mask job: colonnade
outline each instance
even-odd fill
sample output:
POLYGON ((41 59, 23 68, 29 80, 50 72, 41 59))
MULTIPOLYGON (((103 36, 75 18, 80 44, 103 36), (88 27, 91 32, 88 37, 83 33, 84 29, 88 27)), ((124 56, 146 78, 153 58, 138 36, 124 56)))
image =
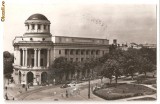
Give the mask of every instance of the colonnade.
MULTIPOLYGON (((41 56, 41 50, 43 49, 39 48, 34 48, 34 67, 42 67, 40 66, 41 56)), ((21 52, 22 56, 20 59, 23 59, 21 60, 22 62, 21 66, 26 67, 28 66, 28 49, 32 49, 30 48, 22 48, 22 52, 21 50, 22 54, 21 52)), ((49 67, 50 61, 50 49, 49 48, 45 50, 47 50, 47 67, 49 67)))

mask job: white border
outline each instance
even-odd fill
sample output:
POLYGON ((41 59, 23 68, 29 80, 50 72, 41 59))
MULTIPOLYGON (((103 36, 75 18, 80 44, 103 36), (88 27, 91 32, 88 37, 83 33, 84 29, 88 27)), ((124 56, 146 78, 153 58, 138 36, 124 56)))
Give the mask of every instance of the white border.
MULTIPOLYGON (((159 40, 159 0, 33 0, 35 1, 31 0, 3 0, 6 2, 4 3, 11 2, 14 4, 19 3, 19 4, 22 3, 26 3, 26 4, 39 2, 44 3, 44 4, 50 2, 63 3, 67 4, 68 3, 74 3, 72 4, 79 3, 91 4, 94 3, 92 4, 102 3, 106 3, 123 4, 134 4, 132 3, 139 4, 143 4, 141 3, 148 4, 157 4, 157 101, 155 102, 144 102, 148 104, 152 104, 154 103, 159 104, 160 102, 160 93, 159 89, 160 87, 159 83, 160 79, 159 73, 160 73, 159 69, 160 67, 159 62, 160 64, 159 51, 160 51, 159 48, 159 43, 160 45, 159 40)), ((5 23, 1 22, 0 25, 0 50, 1 48, 0 55, 0 60, 1 58, 0 63, 1 63, 0 66, 1 71, 0 76, 1 81, 0 82, 1 86, 0 91, 0 100, 2 104, 2 102, 5 103, 23 103, 21 102, 16 101, 14 102, 6 102, 3 97, 3 50, 4 52, 3 47, 3 36, 4 31, 3 24, 5 23)), ((85 102, 86 103, 105 103, 103 104, 108 103, 127 103, 125 104, 132 103, 130 104, 134 103, 138 103, 140 102, 135 101, 133 102, 127 101, 129 102, 113 102, 115 101, 109 102, 99 102, 93 101, 95 102, 85 102)), ((22 102, 27 104, 29 103, 33 104, 38 103, 38 104, 41 103, 52 103, 48 101, 35 102, 35 101, 30 102, 26 101, 28 102, 22 102)), ((63 102, 64 103, 72 103, 74 104, 75 102, 63 102)), ((84 103, 84 102, 84 100, 83 102, 77 102, 75 103, 82 103, 80 104, 84 103)), ((52 102, 55 103, 63 103, 61 102, 52 102)), ((0 18, 2 14, 0 12, 0 18)), ((140 103, 141 103, 145 103, 141 101, 140 103)), ((0 1, 0 5, 1 7, 1 3, 0 1)), ((7 29, 6 30, 7 32, 7 29)))

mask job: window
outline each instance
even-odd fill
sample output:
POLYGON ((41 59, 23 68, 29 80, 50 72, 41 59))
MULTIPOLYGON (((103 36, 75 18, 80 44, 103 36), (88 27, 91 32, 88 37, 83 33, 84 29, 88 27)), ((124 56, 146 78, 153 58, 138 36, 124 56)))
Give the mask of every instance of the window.
POLYGON ((29 25, 27 25, 28 29, 29 31, 29 25))
POLYGON ((34 54, 34 50, 31 50, 31 54, 34 54))
POLYGON ((93 55, 93 51, 91 51, 91 55, 93 55))
POLYGON ((31 61, 32 65, 31 65, 33 68, 34 64, 34 58, 31 59, 32 63, 31 61))
POLYGON ((96 52, 96 55, 100 54, 99 53, 98 49, 96 52))
POLYGON ((66 49, 65 51, 65 55, 69 54, 68 53, 66 49))
POLYGON ((76 55, 78 55, 78 50, 76 50, 76 55))
POLYGON ((86 55, 88 55, 88 53, 90 52, 86 51, 86 55))
POLYGON ((35 29, 35 25, 33 24, 31 25, 33 30, 35 29))
POLYGON ((81 58, 81 61, 83 61, 83 58, 81 58))
POLYGON ((61 54, 61 50, 59 50, 59 54, 61 54))
POLYGON ((81 52, 81 55, 85 54, 84 53, 83 49, 81 52))
POLYGON ((46 25, 44 25, 44 31, 46 29, 46 25))
POLYGON ((44 50, 41 50, 41 54, 44 54, 44 50))
POLYGON ((42 38, 43 42, 45 39, 46 38, 42 38))
POLYGON ((71 58, 70 59, 73 63, 73 58, 71 58))
POLYGON ((41 25, 39 23, 38 25, 38 29, 41 29, 41 25))
POLYGON ((70 53, 70 55, 73 55, 73 50, 71 50, 70 53))
POLYGON ((78 62, 78 58, 76 58, 77 63, 78 62))
POLYGON ((43 59, 41 58, 40 62, 40 66, 43 66, 43 59))

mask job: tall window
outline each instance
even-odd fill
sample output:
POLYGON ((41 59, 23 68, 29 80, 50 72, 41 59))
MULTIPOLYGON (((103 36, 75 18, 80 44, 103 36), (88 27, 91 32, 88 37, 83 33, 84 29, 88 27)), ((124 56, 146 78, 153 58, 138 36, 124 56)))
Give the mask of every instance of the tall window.
POLYGON ((91 55, 93 55, 93 51, 91 51, 91 55))
POLYGON ((71 58, 70 59, 73 63, 73 58, 71 58))
POLYGON ((29 29, 29 25, 27 25, 28 31, 29 29))
POLYGON ((88 49, 86 52, 86 55, 88 55, 89 51, 88 53, 88 49))
POLYGON ((78 62, 78 58, 76 58, 77 63, 78 62))
POLYGON ((44 54, 44 50, 41 50, 41 54, 44 54))
POLYGON ((61 50, 59 50, 59 54, 61 54, 61 50))
POLYGON ((83 49, 81 52, 81 55, 85 54, 84 53, 83 49))
POLYGON ((70 55, 73 55, 73 50, 71 50, 70 53, 70 55))
POLYGON ((96 52, 96 55, 100 54, 99 53, 98 49, 96 52))
POLYGON ((44 31, 46 29, 46 25, 44 25, 44 31))
POLYGON ((76 50, 76 55, 78 55, 78 50, 76 50))
POLYGON ((33 30, 35 29, 35 25, 33 24, 31 25, 33 30))
POLYGON ((41 58, 40 62, 40 66, 43 66, 43 59, 41 58))
POLYGON ((41 29, 41 25, 39 23, 38 25, 38 29, 41 29))
POLYGON ((67 53, 68 53, 66 49, 65 50, 65 55, 67 55, 67 53))
POLYGON ((81 58, 81 62, 82 61, 85 59, 81 58))
POLYGON ((103 56, 105 54, 104 50, 103 52, 103 56))

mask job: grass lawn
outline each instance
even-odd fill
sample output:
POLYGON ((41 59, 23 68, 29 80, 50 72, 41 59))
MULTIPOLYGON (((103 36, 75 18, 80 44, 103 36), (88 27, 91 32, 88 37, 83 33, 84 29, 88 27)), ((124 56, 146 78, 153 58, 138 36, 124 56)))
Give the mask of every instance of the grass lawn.
POLYGON ((113 87, 105 88, 94 91, 94 94, 98 96, 107 100, 113 100, 125 98, 131 97, 135 96, 146 95, 154 94, 155 92, 155 91, 147 87, 141 85, 127 84, 119 84, 121 85, 117 85, 117 87, 113 87))
POLYGON ((157 99, 150 97, 143 97, 145 98, 133 99, 134 100, 141 100, 145 101, 152 100, 152 101, 157 99))
POLYGON ((148 78, 144 79, 139 79, 132 83, 146 84, 153 85, 151 84, 156 84, 157 82, 156 83, 156 78, 148 78))

